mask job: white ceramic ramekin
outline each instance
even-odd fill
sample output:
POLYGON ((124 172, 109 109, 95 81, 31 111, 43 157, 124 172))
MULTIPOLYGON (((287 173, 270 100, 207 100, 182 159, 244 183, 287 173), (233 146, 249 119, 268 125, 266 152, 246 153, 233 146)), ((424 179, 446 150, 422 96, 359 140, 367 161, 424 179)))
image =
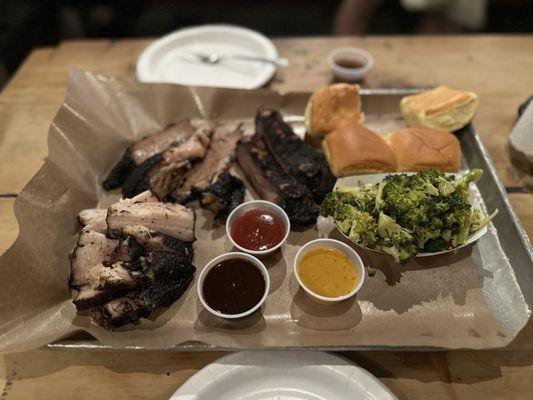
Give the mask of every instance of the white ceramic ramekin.
POLYGON ((230 252, 218 256, 209 261, 209 262, 201 272, 198 278, 197 285, 197 291, 198 297, 204 308, 212 314, 220 318, 233 319, 238 319, 250 315, 262 306, 266 299, 270 289, 270 280, 268 271, 263 263, 255 257, 249 254, 238 252, 230 252), (208 272, 214 267, 221 262, 229 259, 242 259, 248 261, 257 267, 262 274, 265 281, 265 291, 260 301, 252 308, 242 313, 236 314, 226 314, 213 309, 206 303, 203 293, 203 286, 204 280, 208 272))
POLYGON ((374 64, 374 60, 370 53, 362 49, 354 47, 341 47, 330 52, 327 58, 327 62, 336 77, 341 80, 346 81, 355 81, 363 79, 367 73, 371 70, 374 64), (359 68, 347 68, 337 64, 341 60, 355 60, 363 65, 359 68))
POLYGON ((360 290, 364 283, 366 274, 363 261, 355 250, 346 244, 337 240, 326 238, 321 238, 309 242, 302 246, 296 255, 293 266, 294 273, 297 280, 308 296, 319 303, 324 304, 333 304, 347 299, 355 295, 360 290), (347 255, 357 269, 359 281, 351 291, 345 295, 337 297, 326 297, 318 294, 309 289, 301 280, 298 271, 299 264, 303 256, 311 249, 326 247, 338 249, 347 255))
POLYGON ((290 232, 290 221, 285 211, 279 206, 271 202, 263 200, 253 200, 241 204, 232 211, 226 221, 226 233, 233 246, 242 251, 257 256, 264 256, 272 253, 279 249, 286 241, 290 232), (285 235, 281 242, 272 248, 264 250, 252 250, 241 246, 232 238, 231 229, 233 223, 241 214, 254 209, 266 209, 277 214, 281 218, 284 225, 285 235))

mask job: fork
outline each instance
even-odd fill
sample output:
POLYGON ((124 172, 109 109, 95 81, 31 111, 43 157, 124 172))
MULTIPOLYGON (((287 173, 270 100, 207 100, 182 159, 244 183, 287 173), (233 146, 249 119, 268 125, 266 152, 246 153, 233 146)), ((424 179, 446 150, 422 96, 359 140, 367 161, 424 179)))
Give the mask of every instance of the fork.
POLYGON ((269 63, 279 67, 288 67, 289 61, 285 58, 269 58, 265 57, 244 55, 234 54, 221 54, 211 53, 207 54, 201 53, 189 53, 195 57, 202 62, 208 64, 214 65, 219 63, 226 59, 231 59, 249 61, 255 61, 269 63))

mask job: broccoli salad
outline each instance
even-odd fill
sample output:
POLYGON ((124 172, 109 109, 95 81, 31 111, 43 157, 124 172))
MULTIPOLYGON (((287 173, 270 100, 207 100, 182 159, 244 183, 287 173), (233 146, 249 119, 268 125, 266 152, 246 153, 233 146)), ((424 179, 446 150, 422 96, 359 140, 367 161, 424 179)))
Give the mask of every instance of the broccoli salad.
POLYGON ((382 251, 392 255, 397 262, 404 264, 418 253, 430 253, 454 248, 464 243, 468 236, 482 228, 497 214, 497 209, 488 217, 481 212, 473 209, 470 203, 468 185, 481 177, 482 169, 472 169, 459 178, 436 170, 429 170, 410 175, 406 174, 396 174, 388 176, 378 184, 370 184, 360 187, 340 188, 328 194, 321 206, 321 215, 325 217, 331 216, 340 230, 354 241, 366 247, 382 251))

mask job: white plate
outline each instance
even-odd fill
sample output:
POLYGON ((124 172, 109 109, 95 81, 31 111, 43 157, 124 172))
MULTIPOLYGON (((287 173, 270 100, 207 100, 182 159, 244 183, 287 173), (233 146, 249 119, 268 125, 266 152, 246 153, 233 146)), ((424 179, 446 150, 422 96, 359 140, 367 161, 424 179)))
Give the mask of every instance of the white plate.
MULTIPOLYGON (((351 176, 337 179, 334 189, 341 187, 349 187, 360 186, 366 184, 376 184, 382 181, 386 176, 400 173, 392 173, 382 173, 359 175, 351 176)), ((488 228, 486 224, 485 226, 466 238, 465 242, 461 245, 450 249, 437 252, 427 253, 419 253, 414 257, 427 257, 450 253, 472 244, 478 240, 488 232, 488 228)), ((359 247, 369 251, 384 254, 384 252, 382 251, 366 247, 349 238, 342 230, 338 228, 337 224, 335 224, 336 229, 347 239, 359 247)), ((448 175, 456 175, 454 176, 459 177, 463 174, 451 173, 448 175)), ((410 175, 415 173, 406 173, 410 175)))
POLYGON ((392 400, 397 399, 381 382, 365 370, 336 355, 315 351, 245 351, 228 355, 207 366, 193 376, 172 396, 170 400, 275 400, 328 400, 332 399, 341 400, 365 399, 380 400, 392 400))
POLYGON ((224 60, 214 65, 205 64, 196 59, 191 53, 239 54, 272 58, 278 58, 277 50, 271 41, 260 33, 240 27, 227 25, 206 25, 197 27, 182 29, 156 40, 145 49, 140 56, 137 63, 137 78, 143 82, 164 82, 195 86, 206 86, 247 89, 255 89, 261 87, 271 79, 275 72, 275 66, 263 62, 236 60, 224 60))

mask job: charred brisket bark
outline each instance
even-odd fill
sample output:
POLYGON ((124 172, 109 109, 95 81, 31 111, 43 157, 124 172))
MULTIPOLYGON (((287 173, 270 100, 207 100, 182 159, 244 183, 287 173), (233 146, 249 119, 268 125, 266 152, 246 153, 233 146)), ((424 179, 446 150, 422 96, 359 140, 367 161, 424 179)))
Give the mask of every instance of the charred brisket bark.
POLYGON ((150 282, 124 297, 115 299, 101 306, 94 308, 91 313, 94 322, 107 328, 117 327, 129 323, 135 323, 142 317, 148 317, 152 311, 158 307, 169 305, 181 297, 192 281, 196 270, 190 261, 188 257, 182 257, 172 253, 164 252, 152 252, 148 256, 139 258, 139 268, 145 276, 150 276, 150 282))
POLYGON ((202 192, 201 193, 200 204, 214 213, 216 219, 226 219, 233 209, 243 202, 245 193, 244 183, 238 178, 232 175, 228 171, 224 171, 216 177, 215 181, 202 192))
POLYGON ((122 193, 125 198, 130 198, 135 196, 140 193, 150 189, 150 185, 149 172, 159 163, 163 160, 163 154, 161 153, 153 156, 147 159, 133 169, 125 179, 122 186, 122 193))
POLYGON ((128 147, 119 161, 111 171, 108 176, 104 181, 102 185, 107 190, 111 190, 115 188, 120 187, 131 171, 135 165, 134 161, 131 155, 130 147, 128 147))
POLYGON ((153 282, 137 292, 135 298, 137 304, 143 309, 149 312, 159 306, 167 306, 175 301, 182 295, 193 279, 196 269, 187 257, 182 257, 172 253, 164 252, 152 252, 146 260, 149 264, 149 272, 153 277, 153 282))

